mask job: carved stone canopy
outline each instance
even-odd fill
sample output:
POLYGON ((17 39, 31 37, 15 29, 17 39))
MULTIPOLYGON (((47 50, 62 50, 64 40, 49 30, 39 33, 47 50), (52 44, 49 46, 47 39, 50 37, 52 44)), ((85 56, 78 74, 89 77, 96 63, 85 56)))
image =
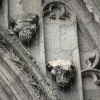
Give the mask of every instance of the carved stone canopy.
POLYGON ((36 14, 32 13, 28 13, 26 14, 22 14, 15 17, 11 20, 12 26, 14 30, 15 33, 18 33, 18 35, 21 40, 21 41, 26 42, 30 41, 32 38, 33 34, 36 34, 36 32, 39 20, 39 16, 36 14))
POLYGON ((76 21, 76 15, 68 5, 65 5, 63 1, 59 1, 55 0, 55 1, 45 3, 43 7, 43 17, 47 16, 48 14, 50 17, 50 19, 54 19, 55 21, 55 19, 64 20, 69 19, 73 22, 76 21), (54 9, 58 9, 59 13, 58 15, 54 13, 53 12, 54 9))

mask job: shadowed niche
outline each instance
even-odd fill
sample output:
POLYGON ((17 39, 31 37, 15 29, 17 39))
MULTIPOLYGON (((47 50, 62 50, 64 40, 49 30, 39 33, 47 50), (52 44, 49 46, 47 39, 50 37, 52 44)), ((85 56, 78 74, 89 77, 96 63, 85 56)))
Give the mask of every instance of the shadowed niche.
POLYGON ((2 4, 2 0, 0 0, 0 7, 2 4))

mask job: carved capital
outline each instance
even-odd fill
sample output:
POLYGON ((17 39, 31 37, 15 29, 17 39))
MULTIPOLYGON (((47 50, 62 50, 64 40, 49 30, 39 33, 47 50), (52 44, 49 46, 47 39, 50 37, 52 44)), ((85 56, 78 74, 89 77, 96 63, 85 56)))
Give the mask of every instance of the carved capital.
POLYGON ((51 74, 56 78, 56 82, 58 85, 62 87, 66 87, 66 86, 70 85, 72 78, 76 77, 75 76, 75 69, 74 65, 71 60, 57 60, 53 61, 50 61, 47 66, 47 69, 50 70, 51 70, 51 74))
POLYGON ((17 33, 19 37, 21 40, 21 41, 25 42, 29 42, 32 38, 33 34, 36 34, 37 29, 39 21, 39 16, 36 14, 32 13, 28 13, 26 14, 22 14, 17 16, 13 18, 12 17, 11 23, 15 33, 17 33))

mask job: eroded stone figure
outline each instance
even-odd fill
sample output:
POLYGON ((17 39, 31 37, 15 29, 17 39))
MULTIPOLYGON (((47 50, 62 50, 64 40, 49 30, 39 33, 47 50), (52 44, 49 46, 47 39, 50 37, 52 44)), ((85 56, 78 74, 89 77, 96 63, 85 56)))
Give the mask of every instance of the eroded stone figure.
POLYGON ((12 25, 15 33, 17 33, 19 37, 21 40, 21 41, 25 42, 29 42, 32 38, 33 34, 36 34, 37 29, 38 25, 39 19, 38 15, 33 13, 27 13, 29 14, 25 14, 19 15, 15 17, 11 20, 12 25))
POLYGON ((75 67, 72 61, 70 60, 57 60, 53 61, 50 61, 47 66, 47 69, 52 71, 51 72, 51 73, 54 77, 55 75, 56 81, 56 82, 59 86, 64 87, 68 86, 70 83, 72 79, 73 77, 74 79, 75 73, 75 67))

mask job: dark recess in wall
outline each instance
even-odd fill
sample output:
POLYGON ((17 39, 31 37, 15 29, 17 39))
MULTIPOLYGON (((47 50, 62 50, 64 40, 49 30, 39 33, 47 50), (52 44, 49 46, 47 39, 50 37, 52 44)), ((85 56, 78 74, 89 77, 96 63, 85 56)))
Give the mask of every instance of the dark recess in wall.
POLYGON ((0 0, 0 7, 2 4, 2 0, 0 0))

